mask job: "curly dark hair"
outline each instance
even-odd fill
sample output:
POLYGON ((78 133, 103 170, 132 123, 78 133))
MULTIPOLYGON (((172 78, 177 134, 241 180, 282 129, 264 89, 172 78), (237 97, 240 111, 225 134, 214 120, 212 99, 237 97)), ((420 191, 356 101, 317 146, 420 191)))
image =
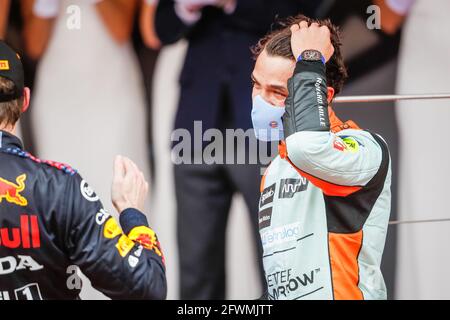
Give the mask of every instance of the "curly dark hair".
POLYGON ((303 21, 307 21, 309 25, 314 22, 319 24, 321 26, 326 26, 329 28, 331 36, 331 41, 335 51, 333 55, 327 63, 326 66, 327 85, 334 88, 336 96, 340 92, 346 79, 349 77, 343 59, 341 51, 341 36, 339 28, 331 23, 330 19, 322 20, 318 20, 307 17, 301 14, 300 14, 276 22, 276 29, 265 36, 252 48, 252 51, 255 61, 264 49, 270 56, 279 56, 294 60, 295 60, 291 47, 291 34, 290 27, 294 24, 298 24, 303 21))

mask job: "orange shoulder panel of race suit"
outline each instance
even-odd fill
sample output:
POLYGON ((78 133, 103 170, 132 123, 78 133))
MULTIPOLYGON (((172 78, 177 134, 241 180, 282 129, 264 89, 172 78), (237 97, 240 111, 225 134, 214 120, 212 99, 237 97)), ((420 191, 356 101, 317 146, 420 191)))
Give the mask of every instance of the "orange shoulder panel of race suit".
POLYGON ((359 282, 359 271, 358 258, 360 250, 362 246, 363 236, 363 232, 361 229, 359 232, 351 234, 343 234, 329 233, 329 251, 331 270, 333 289, 334 299, 339 300, 363 300, 364 296, 358 286, 359 282))
POLYGON ((346 129, 355 129, 359 130, 361 129, 356 123, 351 120, 344 122, 337 117, 334 111, 330 106, 328 111, 330 123, 331 132, 336 133, 346 129))

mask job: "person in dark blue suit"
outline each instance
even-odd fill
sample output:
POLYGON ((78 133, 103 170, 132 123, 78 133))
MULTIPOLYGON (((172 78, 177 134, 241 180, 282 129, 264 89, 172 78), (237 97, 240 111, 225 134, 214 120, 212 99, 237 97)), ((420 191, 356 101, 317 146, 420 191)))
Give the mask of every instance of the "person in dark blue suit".
MULTIPOLYGON (((241 129, 246 130, 252 128, 251 116, 252 96, 251 74, 254 64, 250 48, 271 28, 277 17, 282 18, 301 12, 314 17, 314 10, 321 1, 293 0, 220 0, 209 6, 195 5, 187 6, 186 1, 160 0, 156 12, 155 23, 156 33, 163 44, 171 44, 184 37, 190 43, 180 79, 181 93, 174 129, 187 129, 194 138, 194 121, 201 121, 202 131, 214 128, 225 132, 225 129, 241 129)), ((233 195, 237 192, 241 193, 248 207, 258 250, 258 262, 262 287, 266 287, 262 269, 262 252, 258 230, 258 213, 259 187, 261 176, 260 164, 175 164, 175 182, 177 206, 177 230, 180 264, 180 299, 225 299, 225 243, 227 219, 233 195)), ((202 152, 194 148, 194 152, 202 152)))

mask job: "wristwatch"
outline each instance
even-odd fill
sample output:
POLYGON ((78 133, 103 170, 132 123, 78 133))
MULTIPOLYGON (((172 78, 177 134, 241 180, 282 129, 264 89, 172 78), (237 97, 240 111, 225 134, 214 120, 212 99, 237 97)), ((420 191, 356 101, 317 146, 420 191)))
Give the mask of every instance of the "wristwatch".
POLYGON ((326 63, 325 58, 319 51, 315 50, 306 50, 302 52, 298 59, 298 61, 322 61, 323 65, 324 64, 326 63))

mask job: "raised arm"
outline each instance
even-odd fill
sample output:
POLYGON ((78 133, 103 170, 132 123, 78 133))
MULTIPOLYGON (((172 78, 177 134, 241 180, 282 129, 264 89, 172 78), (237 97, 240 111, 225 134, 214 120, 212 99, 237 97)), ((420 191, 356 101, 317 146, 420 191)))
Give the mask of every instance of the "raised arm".
MULTIPOLYGON (((370 182, 382 166, 386 171, 389 157, 384 141, 376 135, 358 129, 346 130, 338 134, 331 133, 328 105, 326 66, 322 61, 308 61, 304 59, 298 62, 293 76, 288 83, 289 96, 286 102, 286 113, 283 120, 285 130, 287 159, 304 176, 328 195, 345 196, 357 191, 370 182)), ((304 26, 292 28, 292 44, 295 57, 299 57, 302 52, 308 48, 321 52, 327 62, 333 53, 330 41, 330 34, 326 27, 313 26, 309 27, 304 26)))
POLYGON ((126 159, 118 158, 115 163, 115 169, 112 196, 114 205, 120 213, 120 226, 112 216, 104 210, 102 205, 97 196, 85 181, 78 175, 72 176, 67 185, 66 194, 71 196, 65 203, 62 209, 66 217, 61 228, 65 239, 66 249, 73 264, 78 266, 91 281, 94 287, 109 297, 115 299, 165 299, 167 290, 164 260, 158 240, 154 231, 150 228, 146 217, 142 212, 143 203, 147 193, 148 186, 143 177, 135 165, 126 159))

